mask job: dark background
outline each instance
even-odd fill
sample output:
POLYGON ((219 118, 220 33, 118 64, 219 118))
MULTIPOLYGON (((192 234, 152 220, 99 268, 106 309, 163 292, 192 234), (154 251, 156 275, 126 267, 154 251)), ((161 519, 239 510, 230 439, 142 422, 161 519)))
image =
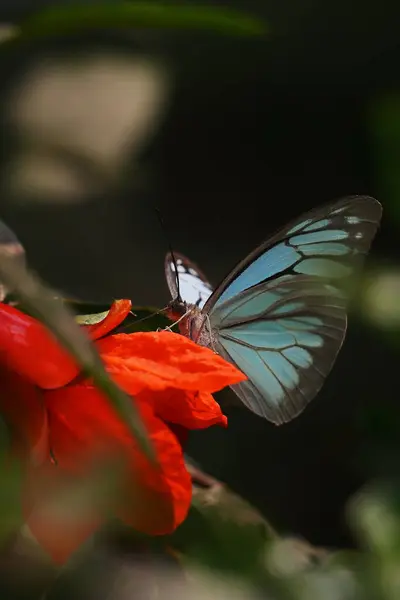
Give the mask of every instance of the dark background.
MULTIPOLYGON (((400 141, 395 135, 400 56, 398 29, 400 10, 388 3, 285 1, 266 7, 263 2, 224 2, 267 18, 272 35, 265 40, 238 39, 203 33, 142 33, 136 38, 110 31, 68 40, 56 39, 18 49, 1 61, 4 103, 8 92, 32 63, 44 56, 99 48, 128 53, 150 52, 166 61, 174 76, 174 88, 160 128, 144 147, 139 164, 126 169, 117 190, 106 189, 85 203, 64 205, 16 204, 3 197, 2 216, 15 229, 27 250, 30 263, 49 283, 70 295, 100 301, 129 296, 135 304, 165 305, 169 299, 162 268, 167 235, 173 246, 197 262, 215 284, 234 264, 278 227, 308 208, 351 194, 375 195, 384 205, 383 225, 372 249, 374 260, 398 261, 398 238, 396 178, 400 163, 400 141), (393 97, 393 128, 384 126, 387 115, 381 101, 393 97), (164 215, 165 233, 161 231, 154 209, 157 205, 164 215)), ((189 450, 203 465, 261 508, 274 525, 284 531, 301 534, 314 543, 335 546, 353 544, 344 515, 346 499, 370 477, 396 473, 398 453, 395 430, 398 419, 398 355, 385 339, 355 317, 351 319, 347 341, 323 390, 306 411, 293 422, 278 429, 243 409, 227 409, 230 427, 193 434, 189 450)), ((3 18, 18 21, 32 5, 15 2, 11 8, 3 6, 3 18)), ((3 170, 13 151, 13 136, 5 121, 2 152, 3 170)))

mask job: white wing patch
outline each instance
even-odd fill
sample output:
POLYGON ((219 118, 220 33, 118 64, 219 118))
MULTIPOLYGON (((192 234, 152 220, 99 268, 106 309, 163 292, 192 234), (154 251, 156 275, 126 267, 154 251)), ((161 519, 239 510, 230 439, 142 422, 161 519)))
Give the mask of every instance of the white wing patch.
MULTIPOLYGON (((199 272, 189 262, 185 263, 182 258, 178 257, 176 260, 178 272, 180 293, 183 300, 188 304, 192 304, 196 305, 201 309, 213 291, 209 283, 203 280, 199 272)), ((170 267, 173 273, 175 273, 175 266, 173 262, 171 262, 170 267)))
POLYGON ((168 285, 172 298, 176 299, 179 295, 185 304, 190 305, 195 305, 201 309, 213 292, 213 288, 205 276, 197 266, 184 255, 178 252, 174 252, 174 257, 168 252, 165 258, 165 273, 168 285), (177 266, 179 282, 179 294, 178 293, 177 280, 174 258, 177 266))

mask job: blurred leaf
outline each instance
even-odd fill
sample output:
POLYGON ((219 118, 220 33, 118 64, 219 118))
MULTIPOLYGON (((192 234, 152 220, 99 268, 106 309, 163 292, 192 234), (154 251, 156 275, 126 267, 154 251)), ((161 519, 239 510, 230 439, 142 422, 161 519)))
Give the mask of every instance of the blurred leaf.
POLYGON ((307 570, 312 566, 322 564, 327 561, 329 554, 326 549, 313 546, 304 540, 297 538, 284 537, 274 541, 269 547, 266 556, 266 564, 270 572, 282 577, 290 577, 295 576, 307 570))
POLYGON ((1 458, 0 469, 0 543, 7 539, 8 536, 12 534, 22 526, 23 522, 21 499, 21 493, 24 475, 20 464, 16 461, 5 460, 4 453, 1 458))
POLYGON ((235 10, 210 7, 147 1, 148 2, 117 2, 99 3, 83 6, 79 4, 64 6, 50 7, 37 13, 20 24, 18 38, 32 38, 50 35, 57 35, 76 32, 83 29, 94 28, 163 28, 182 29, 211 30, 224 34, 242 36, 258 36, 265 35, 267 31, 265 23, 256 18, 235 10))
POLYGON ((22 526, 23 522, 21 499, 21 493, 23 482, 23 473, 19 461, 9 459, 9 452, 11 439, 9 428, 2 417, 0 420, 1 427, 0 436, 1 440, 0 457, 0 543, 22 526))
POLYGON ((400 330, 400 307, 398 301, 400 290, 400 271, 398 267, 381 266, 369 270, 369 274, 364 276, 364 284, 360 292, 359 301, 359 306, 363 314, 374 326, 387 331, 400 330))
MULTIPOLYGON (((0 252, 4 253, 14 260, 20 262, 24 266, 26 265, 25 250, 15 234, 4 222, 0 220, 0 252)), ((8 291, 6 287, 0 281, 0 300, 1 302, 6 298, 8 291)))
POLYGON ((55 293, 42 284, 36 276, 26 270, 25 266, 18 263, 6 254, 0 252, 0 279, 20 300, 30 313, 41 321, 48 327, 63 346, 67 349, 80 365, 85 373, 92 378, 95 384, 105 393, 116 410, 127 423, 146 454, 153 457, 153 451, 144 426, 134 404, 130 399, 110 378, 106 372, 93 344, 74 321, 73 316, 62 301, 56 297, 55 293))
MULTIPOLYGON (((193 482, 193 498, 190 512, 186 520, 173 535, 166 537, 173 551, 178 552, 183 563, 190 567, 197 564, 225 573, 248 579, 269 590, 274 598, 297 598, 296 594, 287 596, 286 578, 292 580, 326 563, 330 554, 326 549, 313 546, 304 540, 293 537, 281 537, 258 510, 239 495, 230 490, 227 486, 206 473, 189 457, 185 454, 185 461, 193 482)), ((296 590, 297 581, 292 590, 296 590)))
POLYGON ((370 102, 367 113, 367 126, 371 141, 370 149, 372 153, 374 174, 382 196, 387 202, 384 207, 398 223, 400 219, 400 172, 398 167, 400 159, 400 94, 396 93, 382 94, 376 97, 370 102))
POLYGON ((256 508, 222 484, 217 488, 202 488, 197 486, 193 486, 193 496, 192 507, 186 520, 169 539, 172 547, 182 553, 190 562, 195 561, 214 569, 232 572, 245 576, 255 576, 262 566, 262 560, 266 544, 273 539, 277 539, 277 535, 256 508))
MULTIPOLYGON (((364 569, 358 574, 359 582, 363 585, 364 598, 367 593, 369 598, 376 598, 384 600, 398 600, 400 592, 400 580, 399 576, 400 560, 400 488, 392 482, 381 483, 366 487, 352 499, 349 508, 350 521, 367 551, 364 551, 364 569)), ((359 594, 360 600, 363 595, 359 594)))
POLYGON ((394 485, 382 485, 367 486, 353 498, 349 506, 349 514, 351 522, 362 540, 372 552, 382 556, 395 557, 400 560, 400 499, 399 488, 394 485))

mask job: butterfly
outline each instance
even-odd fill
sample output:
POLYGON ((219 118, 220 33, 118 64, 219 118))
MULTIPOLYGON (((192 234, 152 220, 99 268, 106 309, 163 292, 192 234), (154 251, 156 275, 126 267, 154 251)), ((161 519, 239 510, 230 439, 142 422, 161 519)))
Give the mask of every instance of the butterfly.
POLYGON ((347 326, 346 310, 351 292, 352 277, 359 269, 377 231, 382 215, 381 203, 369 196, 351 196, 305 213, 269 238, 237 265, 214 290, 198 267, 181 254, 169 252, 165 259, 165 273, 172 300, 168 306, 168 317, 179 321, 180 332, 200 344, 211 348, 246 374, 249 379, 231 387, 245 406, 255 413, 278 425, 288 422, 300 414, 317 394, 330 371, 343 342, 347 326))

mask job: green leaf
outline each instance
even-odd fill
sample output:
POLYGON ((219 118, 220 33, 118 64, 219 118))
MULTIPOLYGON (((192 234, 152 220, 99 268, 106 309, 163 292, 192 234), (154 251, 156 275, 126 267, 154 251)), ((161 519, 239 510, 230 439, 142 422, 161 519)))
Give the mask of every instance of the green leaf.
POLYGON ((90 28, 163 28, 201 30, 211 30, 219 33, 238 36, 262 36, 268 32, 264 22, 247 14, 234 10, 201 6, 148 1, 146 2, 119 2, 97 3, 83 6, 79 4, 64 6, 50 7, 37 13, 21 23, 16 38, 33 38, 45 36, 72 33, 90 28))
POLYGON ((80 325, 92 325, 97 324, 101 322, 105 319, 109 312, 108 310, 102 312, 90 314, 80 315, 75 316, 75 321, 80 325))
POLYGON ((26 269, 24 265, 18 263, 5 253, 0 253, 0 279, 20 300, 22 305, 26 307, 30 313, 47 326, 58 340, 70 353, 76 360, 83 370, 108 397, 115 409, 129 426, 133 434, 141 446, 146 455, 154 459, 154 452, 139 414, 134 404, 131 400, 110 378, 106 372, 93 344, 74 321, 73 315, 55 293, 42 284, 39 279, 26 269))

